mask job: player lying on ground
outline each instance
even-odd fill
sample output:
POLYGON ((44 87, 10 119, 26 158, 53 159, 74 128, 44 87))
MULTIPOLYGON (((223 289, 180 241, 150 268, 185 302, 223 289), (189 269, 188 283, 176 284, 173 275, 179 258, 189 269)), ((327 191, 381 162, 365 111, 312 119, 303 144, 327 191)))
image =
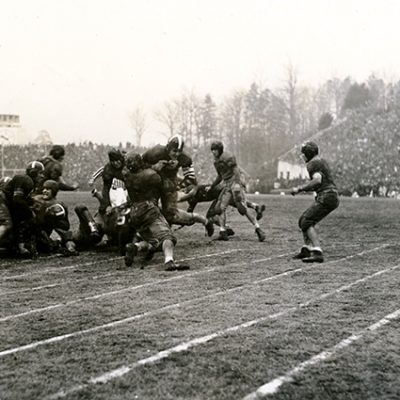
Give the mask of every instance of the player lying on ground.
MULTIPOLYGON (((125 255, 125 245, 133 240, 135 232, 129 224, 128 221, 130 209, 126 190, 121 190, 121 187, 115 188, 111 187, 109 196, 111 203, 106 209, 102 216, 98 211, 93 218, 86 205, 82 204, 76 205, 75 210, 79 220, 79 225, 78 229, 74 234, 73 238, 79 249, 98 248, 96 249, 117 246, 121 255, 125 255)), ((101 205, 102 197, 101 193, 92 190, 93 196, 97 198, 101 205)))

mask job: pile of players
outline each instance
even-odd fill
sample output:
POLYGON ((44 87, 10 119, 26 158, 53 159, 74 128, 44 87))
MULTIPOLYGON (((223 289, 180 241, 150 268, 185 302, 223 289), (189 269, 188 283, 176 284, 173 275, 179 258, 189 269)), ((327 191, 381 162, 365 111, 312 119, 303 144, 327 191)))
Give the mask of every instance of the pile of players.
POLYGON ((86 205, 77 203, 75 210, 79 220, 79 226, 76 232, 71 232, 67 206, 57 199, 58 190, 77 190, 77 185, 67 185, 62 176, 62 163, 65 153, 63 146, 53 146, 48 157, 29 163, 24 174, 5 179, 0 182, 0 257, 15 255, 22 258, 35 258, 40 253, 60 253, 66 256, 77 255, 78 251, 90 248, 102 248, 116 245, 124 257, 126 266, 131 266, 138 255, 140 260, 149 261, 156 251, 163 251, 166 271, 189 268, 174 262, 174 249, 177 241, 172 225, 184 226, 199 223, 205 227, 206 234, 211 237, 214 233, 214 225, 219 225, 219 234, 214 240, 227 240, 235 233, 226 223, 226 210, 229 205, 233 206, 253 224, 259 241, 265 241, 265 235, 258 222, 262 217, 265 207, 246 201, 243 175, 234 157, 225 151, 222 142, 213 142, 211 146, 217 177, 211 185, 199 185, 196 179, 191 157, 184 151, 184 141, 179 134, 170 139, 166 145, 158 145, 141 154, 132 152, 127 154, 115 149, 108 152, 109 162, 94 173, 89 183, 93 186, 95 179, 102 178, 102 188, 100 192, 95 189, 91 192, 99 201, 98 211, 93 217, 86 205), (194 212, 197 202, 212 201, 206 216, 194 212), (178 207, 178 202, 188 201, 189 207, 187 211, 178 207), (58 238, 54 239, 53 231, 57 233, 58 238))
MULTIPOLYGON (((244 178, 234 156, 226 152, 222 142, 216 141, 210 144, 217 176, 213 183, 208 185, 199 185, 196 179, 191 157, 184 151, 184 141, 178 134, 170 139, 166 145, 158 145, 141 154, 133 152, 127 154, 115 149, 109 152, 109 162, 94 173, 89 183, 93 186, 95 179, 102 178, 102 189, 99 193, 95 188, 92 193, 99 201, 98 211, 93 217, 86 205, 77 203, 75 210, 79 220, 79 226, 76 232, 71 232, 67 206, 57 199, 58 190, 77 190, 77 185, 68 185, 62 178, 62 162, 65 154, 63 146, 53 146, 48 157, 28 163, 25 174, 18 175, 0 182, 0 257, 15 255, 22 258, 35 258, 40 253, 60 253, 66 256, 77 255, 80 250, 117 246, 127 266, 131 266, 137 260, 142 263, 150 260, 158 250, 164 253, 164 268, 169 271, 185 269, 189 266, 177 264, 174 259, 174 249, 177 241, 172 226, 184 226, 201 223, 209 237, 213 236, 215 225, 219 227, 219 233, 213 240, 227 241, 235 232, 227 225, 226 214, 227 206, 232 206, 254 226, 256 235, 260 243, 267 239, 259 224, 266 206, 246 201, 244 178), (198 202, 212 202, 205 216, 193 212, 198 202), (189 207, 186 211, 178 207, 179 202, 188 201, 189 207), (58 234, 58 239, 54 239, 53 231, 58 234)), ((296 258, 306 262, 323 262, 323 255, 314 226, 339 205, 337 190, 328 166, 318 155, 318 146, 310 141, 302 147, 311 181, 305 185, 292 190, 293 195, 306 191, 315 191, 317 195, 314 204, 304 212, 299 221, 305 243, 296 258)))

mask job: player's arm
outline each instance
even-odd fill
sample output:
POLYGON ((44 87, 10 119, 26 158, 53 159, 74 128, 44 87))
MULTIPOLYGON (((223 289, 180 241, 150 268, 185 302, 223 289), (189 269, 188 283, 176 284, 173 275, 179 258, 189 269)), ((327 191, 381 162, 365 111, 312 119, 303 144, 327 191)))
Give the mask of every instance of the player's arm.
POLYGON ((102 177, 104 170, 104 166, 102 166, 94 172, 88 182, 89 186, 93 186, 94 183, 98 178, 102 177))
POLYGON ((320 172, 316 172, 312 175, 312 179, 309 182, 304 185, 297 187, 292 188, 291 193, 293 195, 297 194, 301 192, 306 192, 313 191, 321 185, 322 179, 322 175, 320 172))
POLYGON ((195 194, 197 190, 197 187, 195 186, 187 193, 180 194, 182 192, 178 192, 179 194, 177 195, 179 195, 178 202, 183 202, 189 200, 194 197, 195 194))
POLYGON ((70 185, 65 182, 62 176, 60 176, 58 180, 59 188, 59 190, 64 191, 74 191, 78 189, 78 185, 70 185))

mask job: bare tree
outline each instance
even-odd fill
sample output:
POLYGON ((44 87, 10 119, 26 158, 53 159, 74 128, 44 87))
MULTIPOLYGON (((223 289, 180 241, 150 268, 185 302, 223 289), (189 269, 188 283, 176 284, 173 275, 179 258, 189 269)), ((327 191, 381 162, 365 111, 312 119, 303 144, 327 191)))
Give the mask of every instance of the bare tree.
POLYGON ((155 113, 155 118, 162 124, 167 127, 168 131, 167 132, 163 132, 164 136, 168 137, 172 137, 176 133, 178 122, 178 113, 179 115, 177 100, 171 100, 163 104, 163 108, 155 113))
POLYGON ((283 92, 289 116, 289 135, 294 136, 297 132, 298 119, 297 100, 297 95, 298 73, 296 68, 290 63, 286 68, 286 81, 283 90, 283 92))
POLYGON ((144 111, 142 106, 138 106, 130 113, 129 117, 131 125, 134 130, 136 138, 136 143, 138 147, 141 147, 142 138, 146 130, 146 115, 144 111))

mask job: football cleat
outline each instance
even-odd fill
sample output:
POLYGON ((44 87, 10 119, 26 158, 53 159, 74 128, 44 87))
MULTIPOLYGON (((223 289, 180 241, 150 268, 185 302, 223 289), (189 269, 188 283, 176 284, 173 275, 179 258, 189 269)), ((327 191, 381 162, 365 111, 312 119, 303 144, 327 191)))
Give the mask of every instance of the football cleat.
POLYGON ((177 264, 172 260, 171 260, 165 263, 165 271, 176 271, 187 270, 191 268, 187 265, 183 265, 177 264))
POLYGON ((205 226, 206 230, 207 236, 211 237, 214 233, 214 225, 212 221, 211 220, 207 220, 207 222, 205 226))
POLYGON ((303 258, 302 261, 306 263, 312 263, 316 262, 321 263, 324 261, 323 255, 321 251, 312 251, 311 250, 310 255, 311 256, 303 258))
POLYGON ((307 247, 303 246, 300 251, 300 252, 293 256, 292 258, 295 259, 303 259, 309 257, 310 257, 311 253, 309 249, 307 247))
POLYGON ((32 258, 32 255, 30 251, 26 248, 24 243, 19 243, 18 246, 18 250, 17 252, 18 256, 25 259, 32 258))
POLYGON ((226 231, 227 235, 230 236, 234 236, 235 234, 234 230, 232 228, 228 227, 227 226, 226 231))
POLYGON ((132 266, 134 259, 137 255, 138 249, 137 251, 137 246, 136 246, 132 243, 128 243, 125 248, 126 250, 124 259, 125 263, 125 265, 129 267, 132 266))
POLYGON ((258 239, 260 242, 264 242, 266 238, 266 236, 264 232, 263 232, 261 228, 256 228, 255 232, 256 232, 258 239))
POLYGON ((218 236, 213 240, 217 241, 228 241, 229 239, 227 231, 220 231, 218 236))

